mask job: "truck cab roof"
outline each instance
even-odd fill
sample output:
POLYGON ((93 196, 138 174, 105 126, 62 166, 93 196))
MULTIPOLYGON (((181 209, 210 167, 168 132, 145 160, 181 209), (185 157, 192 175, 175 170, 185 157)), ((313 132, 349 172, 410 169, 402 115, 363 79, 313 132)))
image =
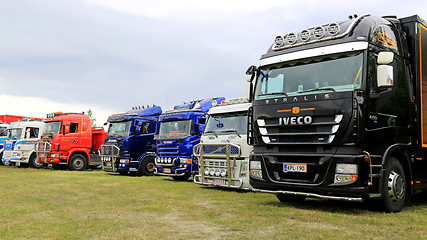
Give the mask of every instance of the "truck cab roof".
POLYGON ((138 109, 133 109, 128 111, 124 113, 115 114, 109 117, 107 121, 110 122, 117 122, 131 120, 137 118, 146 117, 159 116, 162 112, 162 110, 160 106, 154 106, 154 107, 138 109))

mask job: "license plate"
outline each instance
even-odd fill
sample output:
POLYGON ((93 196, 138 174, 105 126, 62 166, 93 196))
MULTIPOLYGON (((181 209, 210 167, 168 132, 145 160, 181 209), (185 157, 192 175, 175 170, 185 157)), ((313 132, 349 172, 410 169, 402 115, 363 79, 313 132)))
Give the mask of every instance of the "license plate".
POLYGON ((164 168, 163 171, 165 173, 171 173, 171 169, 169 168, 164 168))
POLYGON ((42 153, 41 152, 40 157, 44 157, 44 154, 42 153))
POLYGON ((111 167, 111 162, 105 162, 105 166, 107 167, 111 167))
POLYGON ((15 165, 16 166, 20 166, 20 162, 16 162, 15 165))
POLYGON ((303 163, 284 163, 283 166, 283 171, 286 172, 295 172, 306 173, 307 171, 307 164, 303 163))
POLYGON ((225 180, 219 179, 213 179, 212 182, 213 185, 224 185, 225 184, 225 180))

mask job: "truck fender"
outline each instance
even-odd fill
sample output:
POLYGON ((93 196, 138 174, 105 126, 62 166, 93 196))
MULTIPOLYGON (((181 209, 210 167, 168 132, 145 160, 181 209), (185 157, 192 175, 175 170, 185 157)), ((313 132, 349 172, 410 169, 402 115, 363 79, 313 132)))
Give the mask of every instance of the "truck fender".
POLYGON ((149 153, 145 152, 147 153, 142 153, 138 158, 138 162, 141 163, 144 159, 148 157, 152 157, 155 158, 156 156, 156 154, 155 153, 147 152, 149 153))
POLYGON ((152 158, 154 160, 156 156, 156 154, 154 153, 148 152, 150 153, 144 153, 140 155, 138 159, 139 165, 139 171, 140 175, 152 176, 154 173, 154 172, 155 167, 153 166, 152 166, 154 169, 152 169, 153 171, 148 171, 145 167, 147 166, 142 166, 143 164, 145 165, 145 160, 148 160, 149 162, 148 158, 152 158))
MULTIPOLYGON (((394 157, 399 160, 402 166, 406 176, 408 184, 408 190, 409 188, 412 195, 413 191, 413 187, 410 183, 413 179, 413 164, 408 153, 411 145, 410 143, 406 144, 401 143, 397 143, 390 146, 386 149, 383 156, 381 165, 383 166, 381 172, 381 178, 383 178, 385 173, 385 167, 391 157, 394 157)), ((380 180, 379 189, 382 189, 382 184, 380 180)))
POLYGON ((87 149, 81 148, 76 148, 69 152, 69 154, 67 156, 67 165, 68 165, 70 160, 73 155, 77 153, 80 154, 81 154, 86 158, 88 166, 90 165, 90 162, 89 151, 85 150, 87 149))

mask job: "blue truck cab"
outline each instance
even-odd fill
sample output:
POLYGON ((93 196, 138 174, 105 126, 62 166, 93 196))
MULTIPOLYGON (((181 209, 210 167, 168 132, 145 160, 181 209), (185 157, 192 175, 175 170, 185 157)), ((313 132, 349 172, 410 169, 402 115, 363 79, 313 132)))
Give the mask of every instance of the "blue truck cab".
POLYGON ((6 130, 9 125, 9 124, 4 123, 0 122, 0 165, 4 164, 1 161, 4 149, 4 144, 7 138, 7 134, 6 130))
POLYGON ((197 100, 175 106, 173 109, 164 113, 159 117, 160 125, 159 134, 156 141, 157 147, 157 156, 155 160, 156 166, 155 171, 155 175, 170 176, 175 180, 186 180, 191 176, 198 172, 198 159, 192 156, 194 146, 200 142, 200 138, 205 126, 206 114, 212 106, 222 102, 224 97, 212 98, 197 100))
POLYGON ((158 133, 159 125, 159 116, 162 112, 161 106, 154 106, 145 108, 135 108, 124 113, 117 114, 113 115, 108 118, 109 127, 107 136, 104 145, 101 146, 102 169, 107 172, 117 172, 123 175, 127 174, 136 175, 143 175, 150 176, 154 175, 154 162, 156 151, 156 144, 154 138, 158 133))

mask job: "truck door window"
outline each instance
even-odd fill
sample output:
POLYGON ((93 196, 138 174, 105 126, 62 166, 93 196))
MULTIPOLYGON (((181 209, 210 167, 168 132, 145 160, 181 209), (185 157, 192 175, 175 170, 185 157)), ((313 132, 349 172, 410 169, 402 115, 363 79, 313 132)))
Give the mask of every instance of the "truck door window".
POLYGON ((27 128, 26 129, 26 138, 38 138, 39 130, 39 128, 35 128, 29 127, 27 128))
POLYGON ((0 136, 6 136, 6 129, 8 128, 4 127, 0 127, 0 136))
POLYGON ((78 123, 70 123, 70 133, 77 133, 78 131, 78 123))

